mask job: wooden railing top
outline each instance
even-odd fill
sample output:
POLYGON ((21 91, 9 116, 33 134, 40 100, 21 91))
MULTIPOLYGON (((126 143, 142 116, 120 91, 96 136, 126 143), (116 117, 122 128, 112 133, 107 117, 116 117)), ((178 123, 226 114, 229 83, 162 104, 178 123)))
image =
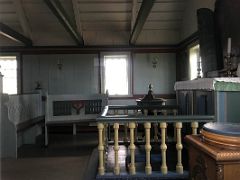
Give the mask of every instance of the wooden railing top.
MULTIPOLYGON (((159 115, 155 116, 151 115, 135 114, 127 115, 108 115, 108 111, 111 110, 131 110, 144 109, 144 107, 142 106, 132 106, 134 105, 128 106, 121 105, 119 106, 106 106, 103 111, 101 115, 97 118, 97 122, 105 122, 109 123, 120 122, 124 123, 127 122, 136 122, 140 123, 149 122, 180 122, 178 121, 185 122, 194 122, 192 121, 204 122, 215 121, 215 116, 211 115, 175 115, 177 116, 171 115, 159 115)), ((156 106, 155 108, 151 107, 146 107, 146 109, 157 109, 165 110, 168 109, 173 109, 173 106, 156 106)))
POLYGON ((138 106, 140 105, 108 105, 107 107, 106 105, 101 115, 102 116, 106 116, 106 115, 108 112, 108 110, 140 110, 144 109, 151 110, 178 110, 179 108, 179 106, 175 105, 153 105, 149 106, 145 105, 138 106))
POLYGON ((110 109, 113 110, 133 110, 146 109, 151 110, 158 109, 156 110, 162 109, 160 110, 165 110, 172 109, 170 110, 177 109, 180 107, 177 105, 109 105, 108 107, 109 111, 110 109))

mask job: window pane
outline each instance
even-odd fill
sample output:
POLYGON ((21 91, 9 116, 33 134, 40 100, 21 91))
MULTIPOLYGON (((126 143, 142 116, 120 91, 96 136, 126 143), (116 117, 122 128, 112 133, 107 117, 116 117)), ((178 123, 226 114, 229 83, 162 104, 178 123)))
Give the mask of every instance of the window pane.
POLYGON ((129 94, 128 85, 128 60, 126 55, 118 55, 114 56, 104 56, 104 62, 105 72, 104 76, 105 80, 105 88, 104 86, 105 93, 107 89, 109 94, 110 95, 127 95, 129 94))
POLYGON ((17 63, 16 56, 0 56, 0 67, 1 65, 0 72, 2 73, 3 77, 3 93, 12 94, 17 94, 17 63))
POLYGON ((190 78, 191 80, 196 78, 198 77, 202 77, 201 64, 201 60, 200 56, 199 45, 197 45, 195 46, 191 48, 190 48, 189 52, 190 56, 190 78))

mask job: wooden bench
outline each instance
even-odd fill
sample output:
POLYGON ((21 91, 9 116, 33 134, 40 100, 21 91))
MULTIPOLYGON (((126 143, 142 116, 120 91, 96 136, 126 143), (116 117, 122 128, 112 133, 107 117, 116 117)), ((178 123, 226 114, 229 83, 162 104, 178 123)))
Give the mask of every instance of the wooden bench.
POLYGON ((50 126, 61 124, 72 124, 73 126, 73 134, 76 134, 76 124, 86 123, 95 123, 97 117, 101 112, 104 106, 107 105, 108 100, 107 95, 103 94, 81 95, 74 95, 66 94, 64 95, 48 95, 47 98, 46 110, 45 125, 45 144, 47 147, 48 143, 48 126, 52 125, 50 126))
POLYGON ((3 118, 1 120, 1 131, 2 135, 1 140, 2 140, 1 147, 1 157, 11 157, 18 158, 18 149, 21 145, 26 144, 34 144, 37 136, 41 134, 41 130, 44 124, 44 120, 45 116, 44 115, 42 98, 41 94, 24 94, 20 95, 6 95, 2 96, 1 102, 2 102, 1 114, 3 118))

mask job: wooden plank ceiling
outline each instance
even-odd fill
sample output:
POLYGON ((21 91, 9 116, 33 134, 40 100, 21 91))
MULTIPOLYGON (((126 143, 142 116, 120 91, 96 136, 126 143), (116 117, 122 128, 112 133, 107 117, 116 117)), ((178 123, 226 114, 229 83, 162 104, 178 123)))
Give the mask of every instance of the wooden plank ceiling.
MULTIPOLYGON (((0 22, 15 31, 21 34, 26 38, 31 40, 34 46, 77 46, 114 45, 150 45, 177 44, 180 40, 180 31, 183 13, 185 8, 186 0, 144 0, 145 2, 141 0, 0 0, 0 22), (134 27, 136 23, 140 28, 135 40, 131 41, 131 34, 135 31, 134 27), (49 3, 57 3, 56 7, 49 6, 49 3), (145 12, 140 14, 140 7, 145 12), (147 6, 151 7, 148 11, 147 6), (59 18, 59 13, 62 17, 59 18), (143 5, 147 7, 141 7, 143 5), (137 23, 143 23, 142 25, 137 23), (74 32, 76 36, 74 37, 74 32)), ((23 42, 15 41, 1 33, 0 38, 0 46, 23 45, 28 45, 23 42)))

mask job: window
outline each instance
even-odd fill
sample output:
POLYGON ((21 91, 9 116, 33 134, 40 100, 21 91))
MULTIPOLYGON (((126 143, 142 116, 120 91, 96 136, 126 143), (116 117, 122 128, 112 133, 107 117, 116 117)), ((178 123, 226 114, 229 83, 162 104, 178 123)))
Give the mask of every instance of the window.
POLYGON ((0 72, 2 73, 3 77, 3 93, 12 94, 17 94, 17 61, 16 56, 0 56, 0 72))
POLYGON ((199 43, 198 45, 191 47, 189 50, 190 67, 190 79, 192 80, 196 78, 202 77, 202 67, 200 54, 200 50, 199 43))
POLYGON ((130 95, 130 61, 129 54, 125 53, 126 54, 104 54, 102 57, 102 63, 103 67, 102 76, 102 86, 103 92, 109 91, 108 92, 110 96, 123 96, 130 95))

